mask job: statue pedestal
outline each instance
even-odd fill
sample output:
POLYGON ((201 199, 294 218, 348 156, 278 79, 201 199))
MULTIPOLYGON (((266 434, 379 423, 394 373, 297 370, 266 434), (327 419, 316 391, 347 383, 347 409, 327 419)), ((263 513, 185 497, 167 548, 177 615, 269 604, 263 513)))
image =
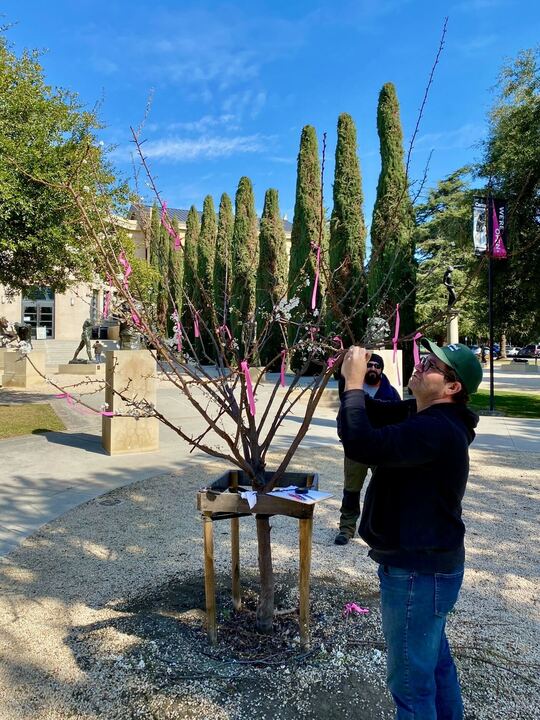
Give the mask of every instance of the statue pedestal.
POLYGON ((94 362, 84 363, 75 362, 73 363, 62 364, 58 366, 58 374, 66 374, 86 376, 95 376, 104 374, 105 362, 99 363, 100 364, 94 362))
POLYGON ((3 359, 4 365, 2 385, 6 387, 29 388, 44 384, 45 380, 41 374, 45 375, 45 369, 46 355, 45 351, 32 351, 28 356, 16 350, 3 351, 3 359))
POLYGON ((448 315, 447 320, 447 344, 454 344, 459 342, 459 325, 458 323, 459 311, 455 310, 451 310, 448 315))
MULTIPOLYGON (((108 410, 120 414, 133 411, 128 402, 115 393, 120 392, 126 399, 145 400, 155 406, 157 385, 156 362, 148 350, 115 350, 106 352, 106 382, 105 401, 108 405, 108 410)), ((159 447, 159 420, 153 417, 102 417, 102 446, 109 455, 129 453, 158 451, 159 447)))
POLYGON ((398 350, 396 354, 396 363, 393 362, 393 349, 376 348, 372 351, 374 352, 382 357, 384 362, 384 373, 387 377, 390 383, 398 392, 401 398, 403 399, 403 388, 408 382, 409 378, 404 378, 403 375, 402 350, 398 350), (399 371, 399 383, 398 380, 398 369, 399 371))

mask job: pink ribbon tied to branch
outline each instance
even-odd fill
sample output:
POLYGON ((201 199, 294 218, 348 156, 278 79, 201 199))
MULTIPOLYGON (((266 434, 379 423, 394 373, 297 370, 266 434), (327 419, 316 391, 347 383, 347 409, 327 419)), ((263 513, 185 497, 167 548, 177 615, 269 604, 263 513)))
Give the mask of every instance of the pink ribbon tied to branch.
POLYGON ((369 613, 369 609, 361 607, 354 602, 350 602, 345 604, 343 611, 343 617, 347 618, 353 615, 365 615, 369 613))
POLYGON ((182 247, 182 242, 180 236, 176 232, 168 220, 167 213, 167 205, 166 202, 162 202, 161 223, 170 237, 174 240, 174 245, 175 251, 182 247))
POLYGON ((112 417, 116 413, 109 411, 103 411, 95 410, 81 406, 75 398, 68 393, 56 394, 54 398, 61 399, 65 399, 68 405, 74 409, 81 414, 88 415, 93 415, 98 414, 102 416, 108 417, 112 417))
POLYGON ((418 340, 422 337, 422 333, 418 332, 414 335, 413 340, 413 354, 414 366, 418 365, 420 361, 420 357, 418 344, 418 340))
POLYGON ((129 278, 132 273, 132 268, 125 254, 125 250, 122 250, 117 258, 119 262, 123 268, 124 279, 123 280, 123 286, 126 291, 130 290, 129 289, 129 278))
POLYGON ((218 327, 218 332, 225 340, 225 342, 231 342, 233 338, 230 330, 226 323, 218 327))
POLYGON ((400 316, 399 309, 401 304, 397 303, 396 308, 395 328, 394 333, 393 342, 393 362, 396 366, 398 385, 401 385, 401 382, 399 368, 399 364, 397 364, 397 350, 399 334, 400 324, 400 316))
POLYGON ((199 318, 199 312, 197 311, 193 311, 194 330, 194 334, 195 338, 199 338, 200 337, 199 318))
POLYGON ((241 362, 240 367, 244 375, 246 384, 246 390, 250 412, 252 416, 255 416, 255 410, 256 412, 251 376, 249 371, 249 367, 248 362, 245 360, 241 362))
POLYGON ((174 328, 175 336, 175 340, 177 345, 177 349, 178 353, 182 353, 182 327, 180 319, 176 308, 173 313, 174 328))

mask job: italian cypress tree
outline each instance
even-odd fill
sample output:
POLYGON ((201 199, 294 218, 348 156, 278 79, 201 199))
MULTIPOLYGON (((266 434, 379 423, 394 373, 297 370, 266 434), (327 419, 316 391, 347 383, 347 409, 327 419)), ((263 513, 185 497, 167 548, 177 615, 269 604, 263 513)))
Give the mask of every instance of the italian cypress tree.
POLYGON ((186 233, 184 243, 184 297, 182 319, 183 326, 188 333, 192 343, 194 339, 193 330, 194 323, 192 310, 187 301, 188 297, 195 311, 199 311, 199 299, 200 297, 198 285, 198 251, 197 249, 200 229, 198 213, 195 206, 191 206, 187 216, 186 227, 186 233))
MULTIPOLYGON (((289 327, 289 342, 294 343, 298 333, 297 323, 311 312, 311 302, 316 270, 317 247, 321 241, 321 266, 327 262, 328 239, 324 226, 320 233, 321 211, 321 174, 316 133, 314 128, 308 125, 303 128, 301 136, 297 167, 296 197, 291 235, 291 244, 288 277, 288 285, 289 299, 298 298, 300 302, 296 309, 291 314, 291 323, 289 327)), ((316 302, 317 311, 321 310, 321 301, 324 296, 324 275, 321 271, 319 281, 316 302)), ((297 360, 293 359, 293 364, 297 365, 297 360)))
POLYGON ((216 249, 216 235, 217 229, 215 207, 211 196, 207 195, 204 200, 198 246, 198 266, 199 288, 201 300, 200 305, 201 335, 206 354, 212 352, 211 338, 213 334, 215 313, 213 311, 214 294, 213 289, 214 264, 216 249), (209 333, 204 331, 204 326, 208 328, 209 333))
POLYGON ((234 336, 239 346, 239 351, 242 356, 249 353, 255 331, 256 277, 259 253, 258 242, 258 223, 255 209, 252 183, 248 177, 242 177, 239 182, 235 200, 235 214, 232 244, 233 274, 231 304, 231 318, 234 336))
POLYGON ((368 274, 369 311, 371 315, 390 316, 395 309, 396 304, 400 302, 401 326, 400 334, 410 333, 416 325, 414 316, 416 264, 414 258, 414 220, 412 204, 408 192, 407 179, 404 166, 403 141, 398 101, 394 84, 388 83, 383 86, 379 96, 377 123, 380 142, 381 170, 378 183, 371 230, 372 254, 370 258, 368 274))
POLYGON ((228 309, 231 295, 232 279, 231 247, 234 227, 234 219, 231 200, 227 194, 223 193, 221 197, 219 209, 214 270, 214 301, 218 318, 223 324, 228 322, 228 309))
POLYGON ((169 246, 168 237, 160 221, 160 217, 157 206, 154 204, 151 213, 150 259, 150 263, 152 267, 156 272, 157 279, 155 289, 156 319, 156 323, 159 329, 163 332, 167 327, 168 291, 167 284, 167 280, 169 268, 169 246))
MULTIPOLYGON (((170 318, 176 308, 180 319, 182 315, 183 298, 182 296, 183 290, 184 268, 184 252, 182 249, 174 250, 171 246, 169 256, 168 281, 170 295, 169 296, 169 329, 172 330, 172 322, 170 318)), ((171 223, 175 233, 179 233, 178 223, 175 217, 171 223)))
POLYGON ((279 301, 286 297, 287 285, 287 259, 285 234, 279 208, 278 190, 268 189, 266 193, 263 211, 260 224, 259 245, 260 254, 257 278, 257 289, 256 293, 259 333, 259 338, 263 343, 260 353, 261 364, 266 365, 279 355, 283 345, 283 337, 278 323, 274 322, 267 323, 274 307, 279 301), (266 325, 268 329, 268 335, 264 340, 261 335, 266 325))
MULTIPOLYGON (((333 194, 333 208, 330 225, 329 263, 332 276, 331 295, 340 305, 340 309, 348 321, 353 336, 350 341, 358 341, 362 336, 364 329, 364 317, 360 310, 365 301, 365 288, 364 265, 366 230, 362 208, 363 196, 360 170, 357 152, 356 128, 352 117, 345 112, 338 117, 333 194)), ((332 310, 332 300, 328 304, 328 316, 336 332, 343 332, 343 325, 338 325, 340 315, 332 310)))

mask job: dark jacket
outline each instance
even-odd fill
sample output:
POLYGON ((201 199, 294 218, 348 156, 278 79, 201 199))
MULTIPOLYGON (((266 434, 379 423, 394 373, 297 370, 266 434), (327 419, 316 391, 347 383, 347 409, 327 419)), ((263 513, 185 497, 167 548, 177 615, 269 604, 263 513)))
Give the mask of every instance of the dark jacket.
MULTIPOLYGON (((366 394, 366 399, 368 403, 372 400, 388 401, 396 403, 401 401, 399 393, 391 384, 386 375, 382 372, 381 377, 381 382, 373 398, 366 394)), ((340 375, 338 376, 339 382, 338 388, 340 401, 343 395, 345 384, 345 380, 340 375)), ((339 410, 337 417, 337 429, 338 435, 341 439, 341 425, 340 416, 341 410, 339 410)))
POLYGON ((340 411, 341 436, 346 457, 376 467, 366 492, 359 530, 360 535, 371 548, 369 555, 378 563, 425 572, 452 572, 460 568, 464 561, 464 528, 461 503, 465 490, 469 469, 468 446, 474 438, 478 417, 463 404, 441 402, 411 416, 412 402, 390 403, 367 402, 367 409, 363 390, 351 390, 343 394, 340 411))

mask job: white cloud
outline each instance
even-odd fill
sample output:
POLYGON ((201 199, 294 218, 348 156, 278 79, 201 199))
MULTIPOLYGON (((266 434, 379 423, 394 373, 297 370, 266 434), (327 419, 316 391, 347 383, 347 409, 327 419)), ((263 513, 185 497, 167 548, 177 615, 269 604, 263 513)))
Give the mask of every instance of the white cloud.
POLYGON ((485 135, 486 129, 484 125, 471 123, 468 123, 456 129, 435 133, 427 133, 418 137, 415 143, 415 150, 446 150, 462 148, 469 148, 482 139, 485 135))
POLYGON ((182 130, 192 132, 202 133, 213 127, 222 126, 230 129, 234 129, 237 127, 235 121, 235 115, 227 113, 218 116, 214 115, 205 115, 198 119, 193 121, 171 123, 167 125, 167 130, 171 131, 178 130, 182 130))
POLYGON ((145 156, 152 160, 163 160, 175 162, 180 161, 189 161, 204 158, 212 159, 222 157, 228 157, 236 154, 261 152, 266 149, 269 138, 258 134, 253 135, 230 137, 221 137, 217 136, 211 137, 205 136, 193 139, 179 138, 170 138, 148 141, 144 146, 145 156))

